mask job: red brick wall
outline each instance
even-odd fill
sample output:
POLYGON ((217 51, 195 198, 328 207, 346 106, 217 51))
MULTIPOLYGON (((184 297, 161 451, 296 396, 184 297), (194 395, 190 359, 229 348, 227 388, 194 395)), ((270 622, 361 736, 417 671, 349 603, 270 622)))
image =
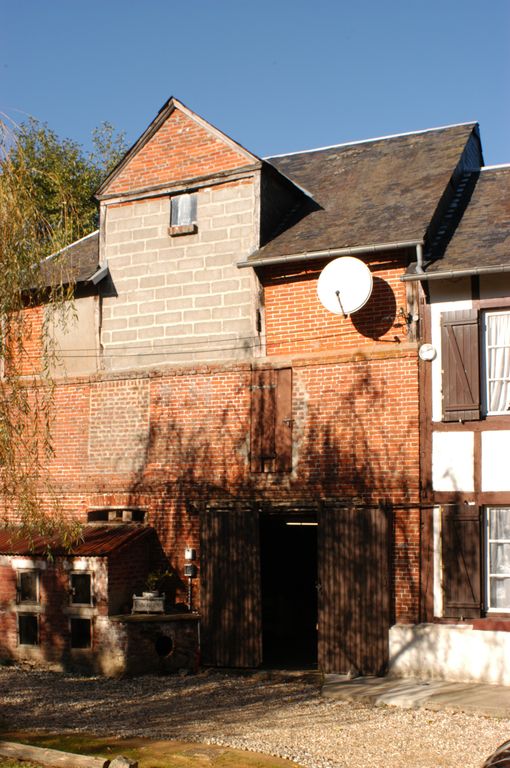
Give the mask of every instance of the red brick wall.
POLYGON ((24 309, 17 319, 11 320, 12 338, 11 351, 13 359, 13 366, 17 373, 25 376, 36 375, 41 372, 42 346, 42 330, 45 310, 43 306, 36 306, 24 309), (17 341, 17 336, 21 332, 24 340, 21 348, 17 341))
POLYGON ((371 344, 375 341, 394 344, 406 340, 406 327, 399 310, 406 308, 405 286, 399 279, 404 267, 403 260, 382 253, 377 259, 370 259, 369 264, 373 279, 373 290, 370 299, 362 309, 347 318, 330 313, 322 306, 317 297, 317 279, 328 260, 275 267, 263 271, 261 278, 264 288, 267 352, 271 355, 345 349, 351 347, 371 344))
MULTIPOLYGON (((249 452, 251 370, 249 364, 180 368, 125 381, 121 378, 58 384, 56 391, 54 436, 56 453, 50 464, 52 483, 66 514, 84 520, 89 507, 115 505, 144 507, 157 530, 172 566, 182 569, 184 547, 198 547, 199 521, 196 509, 204 500, 221 499, 314 500, 321 496, 362 499, 408 506, 418 499, 418 401, 416 352, 408 345, 382 346, 367 359, 346 352, 325 360, 302 357, 293 365, 294 472, 282 475, 250 474, 249 452), (133 386, 139 392, 142 385, 147 388, 147 416, 141 420, 126 408, 111 408, 111 400, 133 386), (102 401, 109 409, 109 419, 102 421, 102 432, 91 426, 91 416, 102 401), (121 462, 123 439, 133 462, 121 462)), ((418 559, 418 530, 411 522, 414 512, 397 512, 402 540, 396 539, 395 579, 398 617, 410 616, 415 608, 418 559)))
POLYGON ((315 500, 321 497, 356 498, 370 503, 384 501, 395 507, 394 612, 399 621, 415 620, 418 616, 419 530, 416 508, 419 496, 418 380, 416 347, 408 342, 397 311, 401 305, 405 311, 404 290, 398 278, 403 266, 389 260, 374 267, 376 290, 368 305, 365 320, 356 315, 346 320, 325 314, 314 296, 318 269, 296 271, 290 291, 287 284, 288 270, 264 276, 268 350, 288 356, 278 363, 293 366, 293 473, 273 475, 250 473, 251 367, 249 363, 185 366, 144 373, 122 374, 57 382, 53 426, 55 455, 49 462, 50 479, 66 514, 85 520, 88 507, 113 505, 138 506, 147 509, 149 521, 155 525, 170 563, 182 573, 184 547, 199 545, 199 505, 205 501, 242 498, 275 501, 315 500))
POLYGON ((393 582, 395 597, 395 621, 402 623, 414 623, 420 621, 419 607, 420 593, 420 514, 419 509, 398 509, 394 510, 393 551, 393 582))
POLYGON ((16 574, 10 565, 0 565, 0 656, 8 657, 10 654, 10 649, 16 647, 17 641, 17 634, 16 615, 12 610, 12 606, 15 601, 16 595, 16 574))
POLYGON ((109 194, 143 188, 154 184, 169 183, 212 173, 243 167, 249 163, 245 155, 233 148, 227 143, 176 108, 148 142, 130 161, 122 170, 105 191, 109 194))
POLYGON ((156 534, 145 536, 137 541, 131 542, 126 547, 113 551, 109 558, 108 579, 108 603, 110 615, 131 613, 133 594, 141 594, 142 590, 148 589, 146 582, 149 573, 165 569, 166 564, 156 534))

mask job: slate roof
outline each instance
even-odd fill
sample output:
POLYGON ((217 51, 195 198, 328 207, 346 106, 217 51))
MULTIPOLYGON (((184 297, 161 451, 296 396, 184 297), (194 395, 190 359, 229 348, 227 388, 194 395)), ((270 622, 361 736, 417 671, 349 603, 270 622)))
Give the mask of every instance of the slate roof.
POLYGON ((422 240, 444 191, 472 133, 477 127, 476 122, 362 142, 266 159, 279 171, 310 193, 319 208, 305 198, 300 212, 286 229, 248 258, 247 262, 264 260, 331 249, 338 249, 396 242, 414 242, 422 240))
POLYGON ((99 230, 92 233, 71 244, 56 255, 42 263, 40 277, 43 286, 87 282, 98 269, 99 261, 99 230))
POLYGON ((498 271, 502 268, 510 269, 510 167, 482 169, 468 205, 441 259, 437 260, 426 268, 426 275, 440 275, 452 272, 468 272, 474 274, 478 272, 498 271))
POLYGON ((0 530, 0 554, 9 555, 44 556, 50 551, 53 556, 106 556, 124 546, 143 537, 154 535, 154 530, 151 526, 115 524, 111 525, 86 525, 82 531, 82 539, 74 546, 70 550, 65 548, 54 538, 43 536, 36 537, 32 540, 16 535, 12 532, 5 530, 0 530))

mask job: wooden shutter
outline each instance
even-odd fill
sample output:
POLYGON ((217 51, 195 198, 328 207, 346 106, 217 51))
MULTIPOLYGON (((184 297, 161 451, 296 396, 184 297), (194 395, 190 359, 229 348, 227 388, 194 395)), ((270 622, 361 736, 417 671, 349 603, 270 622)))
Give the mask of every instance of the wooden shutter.
POLYGON ((330 505, 320 508, 318 538, 319 606, 319 666, 324 673, 384 674, 389 658, 390 590, 389 544, 391 511, 383 508, 348 508, 330 505))
POLYGON ((262 661, 261 597, 260 592, 259 513, 247 507, 222 509, 208 509, 201 515, 201 586, 202 590, 201 611, 201 641, 202 659, 205 664, 230 667, 257 667, 262 661))
POLYGON ((251 445, 251 472, 290 472, 292 468, 292 368, 256 370, 252 372, 251 445))
POLYGON ((480 388, 479 384, 480 374, 478 312, 474 310, 463 310, 441 314, 441 320, 443 421, 457 421, 476 420, 480 418, 480 388))
POLYGON ((468 618, 481 616, 481 533, 480 510, 477 506, 463 506, 443 508, 442 525, 442 545, 444 601, 443 612, 445 617, 458 618, 464 617, 468 618))

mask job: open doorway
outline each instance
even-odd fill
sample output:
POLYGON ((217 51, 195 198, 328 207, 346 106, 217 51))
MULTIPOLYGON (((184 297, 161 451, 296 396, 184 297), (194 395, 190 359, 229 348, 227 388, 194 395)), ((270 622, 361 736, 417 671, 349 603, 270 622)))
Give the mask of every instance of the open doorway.
POLYGON ((261 517, 260 542, 262 611, 263 664, 270 667, 297 668, 315 667, 317 662, 317 522, 311 518, 297 518, 289 515, 275 514, 261 517))

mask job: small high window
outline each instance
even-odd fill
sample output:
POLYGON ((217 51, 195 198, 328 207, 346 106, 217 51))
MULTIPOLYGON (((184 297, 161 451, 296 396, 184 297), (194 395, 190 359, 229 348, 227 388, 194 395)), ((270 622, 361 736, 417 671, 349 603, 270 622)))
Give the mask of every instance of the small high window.
POLYGON ((18 613, 18 629, 19 645, 30 645, 34 646, 39 644, 39 630, 38 617, 36 614, 22 613, 18 613))
POLYGON ((82 618, 71 618, 70 621, 71 643, 71 648, 78 649, 83 649, 90 648, 92 644, 91 620, 82 618))
POLYGON ((187 193, 171 197, 170 227, 169 231, 170 235, 189 234, 196 232, 197 228, 197 196, 193 193, 187 193))
POLYGON ((92 585, 91 574, 79 572, 81 573, 72 573, 70 577, 70 600, 71 604, 86 605, 91 605, 92 601, 92 585))
POLYGON ((17 601, 20 603, 39 603, 39 571, 31 570, 29 571, 19 571, 17 574, 17 601))

